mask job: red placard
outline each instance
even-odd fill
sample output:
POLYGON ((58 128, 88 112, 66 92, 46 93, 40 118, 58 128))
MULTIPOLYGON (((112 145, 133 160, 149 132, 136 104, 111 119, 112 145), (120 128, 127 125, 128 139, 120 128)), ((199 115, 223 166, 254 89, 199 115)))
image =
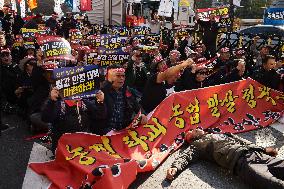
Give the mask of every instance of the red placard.
POLYGON ((71 47, 69 43, 66 39, 60 37, 50 36, 45 36, 43 37, 38 37, 37 39, 37 43, 39 44, 44 56, 44 60, 56 60, 54 59, 61 60, 68 60, 75 61, 75 59, 71 54, 71 47))

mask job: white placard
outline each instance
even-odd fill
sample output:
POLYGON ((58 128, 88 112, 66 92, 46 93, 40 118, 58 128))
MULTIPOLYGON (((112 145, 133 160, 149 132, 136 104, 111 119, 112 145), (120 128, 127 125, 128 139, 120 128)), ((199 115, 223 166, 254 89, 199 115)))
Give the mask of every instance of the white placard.
POLYGON ((173 0, 161 0, 160 3, 160 5, 158 11, 158 15, 160 16, 171 17, 172 13, 173 5, 173 0))

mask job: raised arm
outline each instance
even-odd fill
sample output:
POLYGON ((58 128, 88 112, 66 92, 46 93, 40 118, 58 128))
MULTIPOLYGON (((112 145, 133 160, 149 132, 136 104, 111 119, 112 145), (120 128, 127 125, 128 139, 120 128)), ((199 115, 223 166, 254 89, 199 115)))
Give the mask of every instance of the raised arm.
POLYGON ((169 68, 163 72, 159 73, 157 76, 157 83, 161 83, 167 79, 169 77, 174 75, 179 74, 180 71, 192 65, 195 62, 191 59, 187 59, 187 60, 182 62, 182 63, 175 66, 169 68))

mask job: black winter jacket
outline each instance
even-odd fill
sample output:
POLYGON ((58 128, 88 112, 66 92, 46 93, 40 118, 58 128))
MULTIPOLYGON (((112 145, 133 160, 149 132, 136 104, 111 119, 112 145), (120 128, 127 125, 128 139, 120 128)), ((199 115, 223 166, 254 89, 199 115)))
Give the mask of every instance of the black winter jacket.
POLYGON ((261 67, 261 68, 257 70, 253 73, 251 77, 255 80, 264 85, 273 89, 278 90, 279 90, 281 81, 281 78, 279 74, 274 70, 267 71, 261 67))
POLYGON ((220 28, 218 23, 213 21, 204 21, 199 19, 198 21, 197 19, 197 23, 202 27, 204 32, 203 35, 203 43, 206 45, 212 44, 216 44, 216 41, 218 33, 219 28, 220 28))
MULTIPOLYGON (((109 126, 109 121, 114 109, 114 100, 111 94, 112 90, 114 90, 111 83, 107 81, 105 81, 101 89, 104 94, 104 103, 100 104, 101 103, 97 103, 96 99, 93 99, 88 101, 84 101, 90 114, 91 124, 90 126, 93 133, 101 135, 107 134, 110 130, 114 129, 109 126)), ((135 116, 140 110, 140 106, 134 94, 131 90, 131 89, 125 86, 124 86, 122 90, 124 95, 124 100, 125 104, 124 115, 125 120, 124 121, 123 128, 119 128, 121 129, 126 128, 132 121, 135 116)))
POLYGON ((20 86, 22 73, 19 67, 15 64, 12 64, 7 66, 3 65, 0 65, 1 72, 1 87, 2 89, 1 94, 2 96, 3 94, 7 101, 13 104, 17 102, 17 98, 15 94, 15 90, 20 86))

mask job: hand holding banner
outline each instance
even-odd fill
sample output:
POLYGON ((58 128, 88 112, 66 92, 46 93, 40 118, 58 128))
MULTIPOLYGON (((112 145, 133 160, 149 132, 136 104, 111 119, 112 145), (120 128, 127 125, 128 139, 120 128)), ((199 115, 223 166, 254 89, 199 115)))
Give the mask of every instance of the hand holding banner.
POLYGON ((98 66, 92 65, 88 65, 90 66, 78 67, 80 66, 74 67, 70 67, 54 69, 53 71, 53 75, 56 81, 56 87, 59 91, 60 92, 60 96, 65 99, 71 98, 72 99, 85 98, 89 97, 94 96, 96 92, 99 88, 99 71, 98 66))

